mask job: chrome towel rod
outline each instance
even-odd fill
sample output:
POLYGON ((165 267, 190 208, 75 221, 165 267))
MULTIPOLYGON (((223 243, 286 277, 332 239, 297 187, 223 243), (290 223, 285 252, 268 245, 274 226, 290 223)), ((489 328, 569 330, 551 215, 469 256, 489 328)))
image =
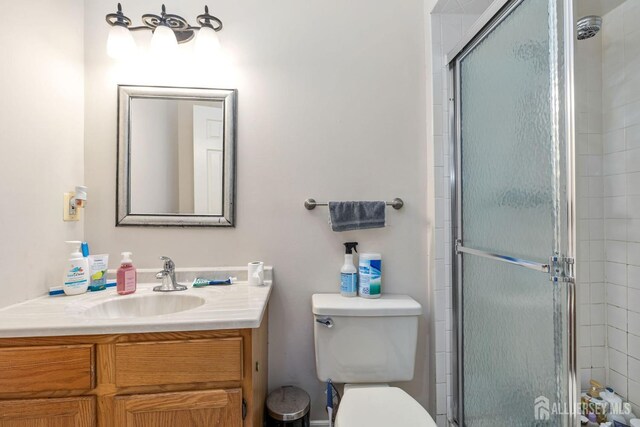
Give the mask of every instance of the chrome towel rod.
MULTIPOLYGON (((328 206, 328 202, 318 202, 311 198, 305 199, 304 205, 307 210, 313 210, 317 206, 328 206)), ((404 205, 403 200, 399 198, 395 198, 390 202, 385 202, 387 206, 391 206, 397 210, 401 209, 404 205)))

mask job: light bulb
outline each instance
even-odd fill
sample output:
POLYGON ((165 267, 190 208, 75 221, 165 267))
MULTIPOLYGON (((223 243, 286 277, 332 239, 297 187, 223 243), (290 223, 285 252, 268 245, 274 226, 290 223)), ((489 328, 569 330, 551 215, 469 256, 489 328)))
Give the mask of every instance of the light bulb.
POLYGON ((154 31, 153 36, 151 40, 151 49, 154 54, 172 54, 176 50, 178 45, 176 37, 173 31, 167 26, 163 25, 159 25, 154 31))
POLYGON ((122 25, 113 25, 109 33, 107 43, 107 54, 114 59, 120 60, 128 58, 134 55, 136 50, 136 45, 132 35, 128 28, 122 25))
POLYGON ((216 52, 220 49, 220 43, 216 32, 213 28, 205 26, 199 29, 198 34, 196 38, 195 45, 196 54, 200 56, 201 55, 203 56, 210 55, 216 52))

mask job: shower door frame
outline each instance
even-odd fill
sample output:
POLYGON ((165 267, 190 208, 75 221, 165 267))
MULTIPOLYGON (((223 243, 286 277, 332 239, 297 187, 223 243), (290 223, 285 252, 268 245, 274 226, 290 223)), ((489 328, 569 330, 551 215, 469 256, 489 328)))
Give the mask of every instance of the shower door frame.
MULTIPOLYGON (((461 124, 460 61, 482 41, 525 0, 495 0, 452 51, 448 54, 445 61, 449 69, 448 78, 450 166, 451 224, 452 348, 452 407, 447 420, 454 425, 463 427, 464 417, 463 313, 462 300, 462 251, 458 251, 457 242, 462 240, 462 213, 460 172, 462 167, 461 150, 461 124)), ((564 80, 563 107, 557 114, 564 114, 564 127, 558 131, 565 140, 566 202, 565 206, 567 231, 565 256, 573 260, 572 277, 576 278, 576 231, 575 208, 576 204, 575 175, 575 139, 574 68, 575 37, 573 0, 561 0, 563 9, 562 36, 558 42, 563 42, 564 80)), ((567 404, 568 411, 563 420, 563 425, 574 427, 579 426, 579 387, 577 365, 576 285, 575 280, 566 282, 566 340, 568 347, 564 353, 567 367, 567 404)), ((509 259, 495 254, 476 254, 529 268, 541 270, 546 265, 535 265, 526 261, 509 259)))

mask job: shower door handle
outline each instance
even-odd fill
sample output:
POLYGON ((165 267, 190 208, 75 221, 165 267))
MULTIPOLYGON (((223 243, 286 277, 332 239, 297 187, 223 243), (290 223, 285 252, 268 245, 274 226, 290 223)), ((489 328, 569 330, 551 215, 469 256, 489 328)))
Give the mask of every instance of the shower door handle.
POLYGON ((508 256, 462 246, 462 242, 458 240, 456 243, 456 254, 464 253, 481 257, 511 264, 523 267, 537 271, 547 273, 551 272, 549 264, 539 263, 522 259, 516 257, 508 256))

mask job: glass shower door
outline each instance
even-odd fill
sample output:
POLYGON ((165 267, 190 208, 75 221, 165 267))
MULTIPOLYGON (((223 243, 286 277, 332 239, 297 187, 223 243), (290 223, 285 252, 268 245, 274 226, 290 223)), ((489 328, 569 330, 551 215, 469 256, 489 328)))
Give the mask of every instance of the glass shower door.
POLYGON ((565 128, 563 69, 557 0, 523 0, 512 2, 491 25, 455 58, 453 68, 456 91, 456 178, 454 279, 456 286, 458 385, 458 423, 465 426, 508 426, 565 425, 574 395, 570 394, 571 327, 572 269, 569 210, 567 186, 568 169, 565 128))

